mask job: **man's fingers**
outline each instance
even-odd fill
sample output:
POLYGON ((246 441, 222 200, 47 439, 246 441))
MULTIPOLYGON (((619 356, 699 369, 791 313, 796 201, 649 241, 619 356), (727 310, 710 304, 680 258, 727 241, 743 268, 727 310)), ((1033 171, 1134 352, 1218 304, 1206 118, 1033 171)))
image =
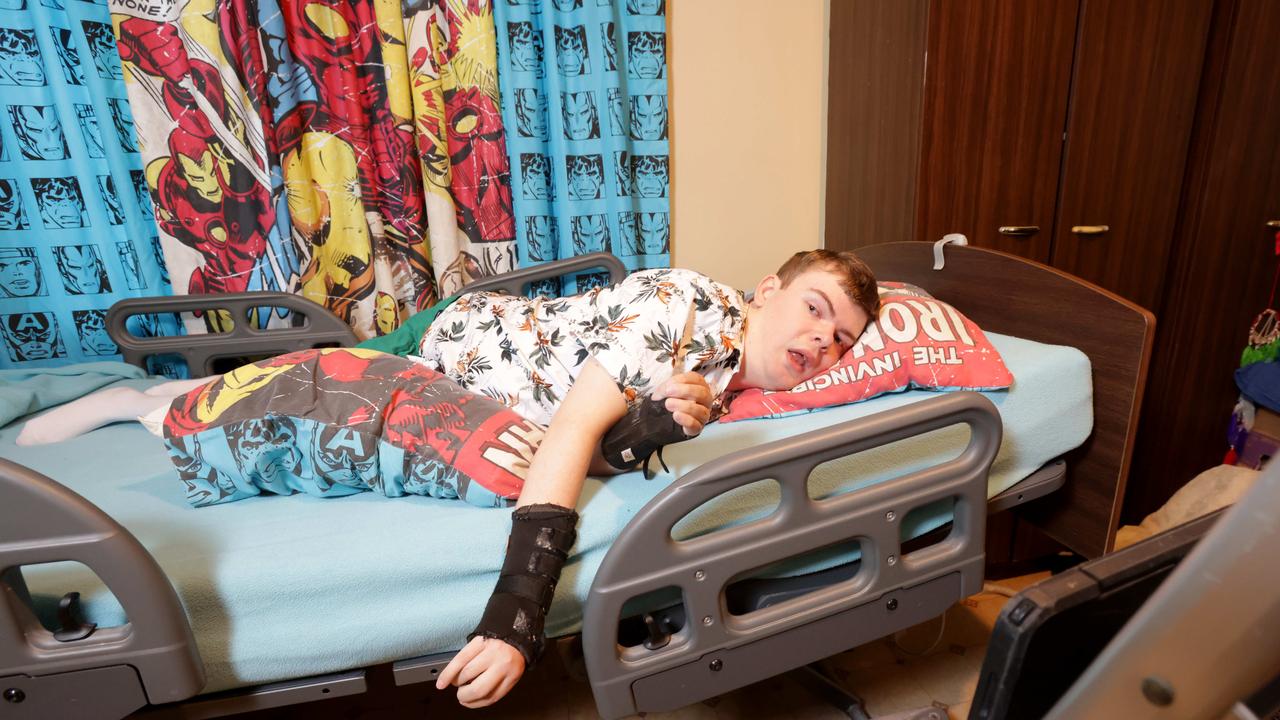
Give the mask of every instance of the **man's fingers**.
POLYGON ((443 689, 454 682, 461 670, 474 658, 479 654, 483 647, 484 637, 475 637, 455 655, 438 677, 436 685, 437 689, 443 689))
POLYGON ((700 386, 676 384, 670 387, 666 393, 661 395, 655 393, 653 397, 657 400, 683 400, 691 403, 709 407, 712 401, 712 397, 708 389, 700 386))
POLYGON ((697 436, 705 426, 705 423, 699 421, 691 415, 683 411, 677 411, 673 413, 673 419, 683 428, 686 435, 692 437, 697 436))
POLYGON ((664 406, 667 410, 673 413, 681 412, 695 419, 700 423, 705 425, 710 420, 710 408, 703 404, 687 400, 676 398, 670 398, 665 401, 664 406))
POLYGON ((507 675, 498 665, 491 665, 479 676, 472 681, 461 686, 457 693, 458 702, 467 707, 480 707, 490 704, 498 699, 498 697, 491 697, 507 675))
POLYGON ((683 397, 698 402, 706 402, 703 404, 710 404, 711 398, 710 388, 705 379, 700 374, 693 372, 686 372, 674 376, 661 383, 652 394, 653 398, 658 400, 674 397, 683 397))

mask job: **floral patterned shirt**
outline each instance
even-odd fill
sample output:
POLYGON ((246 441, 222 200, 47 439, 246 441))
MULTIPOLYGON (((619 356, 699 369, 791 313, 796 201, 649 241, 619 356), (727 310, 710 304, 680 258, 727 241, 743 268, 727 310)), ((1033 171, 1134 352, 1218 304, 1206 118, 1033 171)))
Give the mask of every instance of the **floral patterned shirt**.
POLYGON ((739 368, 745 331, 745 302, 740 292, 693 271, 676 268, 638 271, 616 285, 565 298, 529 298, 485 292, 465 294, 433 320, 419 347, 424 361, 465 387, 501 401, 531 421, 546 425, 589 358, 594 358, 615 380, 629 402, 645 396, 672 375, 692 370, 706 378, 718 406, 729 382, 739 368))

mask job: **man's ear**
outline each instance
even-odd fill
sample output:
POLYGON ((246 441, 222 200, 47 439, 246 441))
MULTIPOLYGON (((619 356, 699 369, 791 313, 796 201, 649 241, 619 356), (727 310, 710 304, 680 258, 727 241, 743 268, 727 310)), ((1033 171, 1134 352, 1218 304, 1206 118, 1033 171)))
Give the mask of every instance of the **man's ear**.
POLYGON ((781 288, 782 284, 780 278, 776 275, 772 274, 765 277, 758 282, 752 300, 752 304, 759 306, 763 306, 776 291, 781 288))

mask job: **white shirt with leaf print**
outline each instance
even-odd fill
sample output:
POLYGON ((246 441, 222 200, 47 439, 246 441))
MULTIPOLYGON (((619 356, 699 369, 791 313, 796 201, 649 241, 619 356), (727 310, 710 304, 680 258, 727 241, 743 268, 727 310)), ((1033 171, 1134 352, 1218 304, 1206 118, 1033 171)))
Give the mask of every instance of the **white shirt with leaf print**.
POLYGON ((613 377, 629 403, 647 395, 668 377, 691 370, 705 377, 718 406, 728 384, 739 368, 745 331, 745 301, 738 291, 691 270, 658 269, 635 272, 616 285, 565 298, 529 298, 485 292, 465 294, 435 318, 419 346, 424 361, 468 389, 484 394, 506 404, 531 421, 546 425, 589 358, 593 358, 613 377))

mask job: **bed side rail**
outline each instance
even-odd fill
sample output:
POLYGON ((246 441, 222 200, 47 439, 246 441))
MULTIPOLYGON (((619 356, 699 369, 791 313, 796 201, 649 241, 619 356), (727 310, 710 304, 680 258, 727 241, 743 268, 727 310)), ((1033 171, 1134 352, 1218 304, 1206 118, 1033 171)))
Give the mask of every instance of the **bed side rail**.
POLYGON ((124 299, 113 304, 105 317, 108 334, 117 344, 126 362, 145 368, 147 357, 165 354, 177 354, 183 357, 193 378, 214 374, 214 362, 220 358, 271 355, 318 347, 355 345, 358 339, 350 327, 328 309, 301 296, 280 292, 245 292, 239 293, 190 295, 124 299), (229 332, 176 336, 140 337, 129 331, 126 324, 131 316, 159 313, 203 312, 226 312, 234 321, 229 332), (252 312, 264 308, 287 308, 301 326, 259 329, 248 319, 252 312))
POLYGON ((151 554, 125 529, 86 499, 43 475, 11 461, 0 459, 0 691, 6 692, 6 717, 80 717, 120 718, 145 704, 181 700, 196 694, 204 684, 204 674, 188 621, 177 595, 151 554), (95 629, 79 639, 59 639, 39 622, 21 574, 21 566, 62 561, 79 561, 95 572, 123 606, 129 621, 122 626, 95 629))
POLYGON ((513 271, 475 281, 462 288, 461 292, 492 291, 515 295, 524 294, 527 286, 539 280, 554 278, 573 272, 595 269, 603 269, 609 272, 611 284, 619 282, 627 276, 627 269, 620 259, 608 252, 594 252, 513 271))
POLYGON ((1002 425, 994 404, 977 393, 953 393, 719 458, 680 478, 645 505, 612 545, 594 579, 584 614, 584 654, 598 708, 605 718, 678 707, 788 670, 932 617, 957 600, 980 590, 983 574, 987 478, 1002 438, 1002 425), (807 486, 810 473, 821 463, 955 424, 969 425, 969 445, 953 460, 830 498, 811 500, 807 486), (745 615, 730 615, 724 601, 725 587, 735 578, 772 563, 853 539, 861 544, 861 569, 850 579, 745 615), (768 517, 681 542, 671 536, 675 523, 708 501, 743 485, 766 479, 778 481, 782 495, 778 506, 768 517), (672 587, 679 588, 688 620, 663 648, 618 646, 616 632, 624 604, 635 597, 672 587), (954 498, 954 528, 944 541, 902 556, 899 522, 915 507, 954 498))

